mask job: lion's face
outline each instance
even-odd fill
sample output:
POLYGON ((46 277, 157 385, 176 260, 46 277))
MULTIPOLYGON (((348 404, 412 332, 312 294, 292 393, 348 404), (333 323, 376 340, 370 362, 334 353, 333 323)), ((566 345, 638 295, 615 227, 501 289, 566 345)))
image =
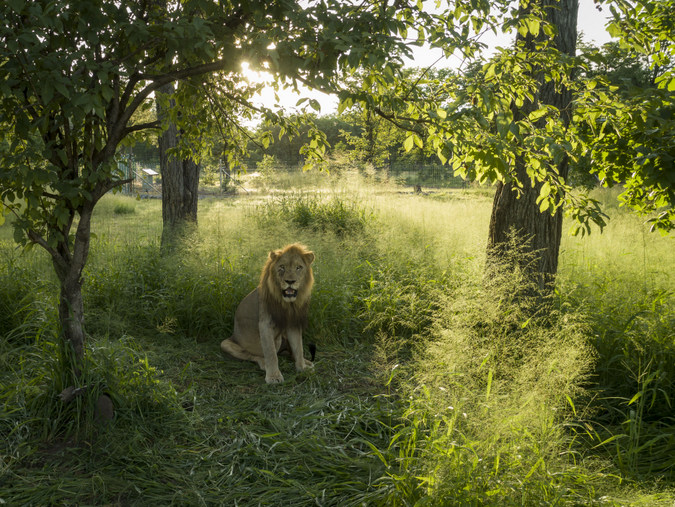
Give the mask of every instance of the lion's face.
POLYGON ((277 294, 280 300, 286 303, 294 303, 298 300, 303 302, 308 296, 313 283, 313 277, 311 265, 314 260, 314 254, 301 245, 294 244, 288 246, 283 249, 270 252, 268 262, 263 276, 267 275, 267 290, 277 294))
POLYGON ((274 273, 277 282, 281 290, 281 295, 284 301, 288 303, 293 303, 297 299, 299 290, 304 287, 309 271, 309 267, 313 258, 313 253, 310 259, 296 251, 292 250, 283 253, 277 258, 274 267, 274 273))

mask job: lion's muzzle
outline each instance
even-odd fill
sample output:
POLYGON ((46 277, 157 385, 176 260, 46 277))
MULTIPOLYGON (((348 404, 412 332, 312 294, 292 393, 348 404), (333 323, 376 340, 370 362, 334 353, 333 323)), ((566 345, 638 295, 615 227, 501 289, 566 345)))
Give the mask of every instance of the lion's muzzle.
POLYGON ((290 302, 294 301, 297 297, 298 293, 298 290, 291 287, 288 287, 282 291, 282 295, 284 300, 290 302))

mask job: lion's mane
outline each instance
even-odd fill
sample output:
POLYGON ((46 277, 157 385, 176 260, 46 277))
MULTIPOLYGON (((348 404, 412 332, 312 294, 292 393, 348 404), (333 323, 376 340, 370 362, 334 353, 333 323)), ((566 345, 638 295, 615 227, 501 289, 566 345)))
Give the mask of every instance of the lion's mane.
POLYGON ((267 261, 262 271, 258 291, 263 304, 276 326, 282 329, 289 327, 297 327, 303 330, 307 327, 310 298, 314 280, 311 263, 315 255, 303 245, 296 243, 270 253, 267 261), (298 289, 298 293, 295 301, 290 303, 283 300, 276 264, 278 259, 286 254, 301 257, 307 269, 304 279, 298 289))

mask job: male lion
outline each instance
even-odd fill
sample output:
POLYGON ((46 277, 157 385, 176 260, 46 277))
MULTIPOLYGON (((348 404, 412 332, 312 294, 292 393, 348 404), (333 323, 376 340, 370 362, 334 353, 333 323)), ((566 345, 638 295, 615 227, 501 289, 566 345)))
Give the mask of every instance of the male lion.
POLYGON ((313 363, 303 357, 302 332, 307 323, 309 303, 313 282, 313 276, 311 265, 316 256, 304 246, 299 244, 291 244, 280 250, 271 251, 262 272, 259 285, 243 299, 236 310, 233 335, 221 342, 221 350, 239 359, 254 361, 267 373, 265 379, 268 384, 283 382, 283 377, 279 369, 277 353, 290 349, 298 372, 313 367, 313 363))

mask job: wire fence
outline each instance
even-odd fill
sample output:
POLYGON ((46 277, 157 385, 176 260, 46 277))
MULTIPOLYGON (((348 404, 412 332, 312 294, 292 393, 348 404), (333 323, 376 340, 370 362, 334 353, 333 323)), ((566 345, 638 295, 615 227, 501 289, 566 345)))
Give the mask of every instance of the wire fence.
POLYGON ((152 192, 155 193, 162 191, 159 182, 159 162, 155 163, 152 161, 138 161, 131 157, 125 157, 118 160, 118 168, 123 180, 131 180, 122 186, 122 192, 125 194, 133 194, 141 192, 148 193, 152 192))
MULTIPOLYGON (((402 186, 434 188, 466 188, 470 183, 458 176, 454 176, 451 168, 446 165, 417 163, 395 163, 385 170, 389 179, 402 186)), ((161 192, 161 178, 158 158, 150 157, 136 157, 135 153, 131 156, 126 156, 118 161, 118 168, 123 179, 132 179, 130 183, 124 185, 122 189, 125 194, 148 193, 161 192)), ((214 171, 203 171, 204 176, 209 175, 214 179, 213 183, 218 186, 218 179, 222 188, 232 182, 230 175, 220 166, 214 171)), ((284 166, 284 170, 292 173, 292 169, 284 166)))
POLYGON ((398 183, 403 185, 431 187, 438 188, 465 188, 469 183, 459 176, 454 176, 451 168, 447 165, 433 164, 393 164, 389 169, 389 176, 398 183))

